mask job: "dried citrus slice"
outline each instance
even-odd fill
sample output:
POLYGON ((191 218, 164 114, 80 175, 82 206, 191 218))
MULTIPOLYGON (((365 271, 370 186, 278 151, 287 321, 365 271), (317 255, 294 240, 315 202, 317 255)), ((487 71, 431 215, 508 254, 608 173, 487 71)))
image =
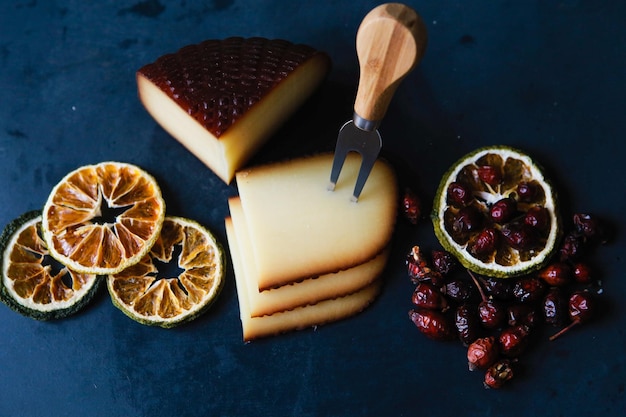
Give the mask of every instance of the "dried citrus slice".
POLYGON ((194 221, 169 215, 165 220, 159 237, 150 251, 140 262, 117 274, 107 276, 107 285, 113 304, 131 318, 143 324, 170 328, 196 318, 210 306, 221 290, 224 279, 224 254, 221 246, 209 231, 194 221), (178 276, 160 276, 166 268, 174 263, 176 257, 178 276))
POLYGON ((558 211, 556 194, 540 168, 531 157, 521 151, 505 146, 492 146, 479 149, 464 156, 451 167, 440 182, 433 206, 432 219, 436 235, 443 246, 457 257, 466 268, 481 274, 494 277, 512 277, 531 272, 541 267, 547 262, 557 246, 560 235, 560 219, 558 211))
POLYGON ((14 310, 26 316, 40 320, 58 319, 66 317, 79 311, 93 298, 103 279, 91 274, 78 273, 56 263, 49 255, 46 245, 41 236, 41 211, 32 211, 24 214, 7 225, 0 237, 2 279, 0 283, 0 297, 4 303, 14 310))
POLYGON ((53 189, 44 207, 42 224, 45 240, 52 256, 60 262, 74 270, 87 273, 106 274, 116 273, 137 262, 147 253, 158 236, 165 214, 165 204, 162 198, 160 189, 155 179, 143 170, 131 164, 116 162, 105 162, 95 165, 83 166, 65 176, 53 189))

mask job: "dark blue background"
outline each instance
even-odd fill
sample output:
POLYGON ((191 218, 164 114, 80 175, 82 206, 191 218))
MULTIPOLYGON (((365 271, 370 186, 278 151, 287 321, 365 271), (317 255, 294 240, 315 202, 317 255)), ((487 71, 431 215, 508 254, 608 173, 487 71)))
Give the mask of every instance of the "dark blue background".
MULTIPOLYGON (((344 416, 440 416, 543 415, 558 416, 623 415, 626 347, 623 302, 626 292, 623 228, 626 116, 626 2, 586 0, 484 1, 409 1, 427 23, 430 39, 422 64, 402 84, 381 127, 385 152, 420 192, 426 203, 432 198, 440 177, 459 156, 482 145, 507 144, 525 149, 543 164, 560 189, 565 213, 588 211, 609 219, 618 231, 616 239, 597 254, 608 313, 597 321, 552 343, 544 342, 529 353, 527 370, 508 390, 483 390, 480 375, 468 371, 463 347, 426 340, 407 319, 412 287, 404 272, 404 257, 412 244, 437 247, 431 225, 426 220, 417 228, 399 228, 383 294, 366 312, 350 320, 248 344, 242 342, 233 275, 230 270, 224 292, 208 314, 186 326, 171 330, 143 327, 113 308, 105 291, 84 313, 60 322, 35 322, 0 305, 0 416, 197 416, 201 415, 344 416)), ((193 218, 210 227, 225 242, 223 218, 228 215, 227 197, 237 194, 155 124, 137 99, 134 73, 140 66, 190 43, 236 35, 281 38, 309 44, 329 53, 335 65, 325 85, 255 158, 256 163, 332 148, 340 124, 349 118, 358 75, 353 39, 360 20, 377 2, 347 0, 325 1, 138 1, 2 1, 0 8, 0 225, 27 211, 42 207, 52 187, 69 171, 86 164, 113 159, 137 164, 153 174, 162 186, 170 214, 193 218)))

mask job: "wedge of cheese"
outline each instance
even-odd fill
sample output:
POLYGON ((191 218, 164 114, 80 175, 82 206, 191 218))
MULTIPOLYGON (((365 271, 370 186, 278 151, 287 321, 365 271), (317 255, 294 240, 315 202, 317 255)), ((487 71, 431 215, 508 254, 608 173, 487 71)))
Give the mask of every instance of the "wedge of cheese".
POLYGON ((389 246, 395 223, 398 195, 395 176, 391 166, 381 160, 376 162, 358 202, 351 202, 352 191, 360 165, 360 157, 349 154, 334 192, 327 189, 333 154, 322 154, 314 156, 252 168, 236 173, 239 196, 229 199, 230 216, 225 221, 229 246, 235 274, 244 339, 247 340, 331 322, 359 313, 372 302, 380 291, 383 271, 389 256, 389 246))
POLYGON ((247 262, 253 262, 260 291, 266 290, 312 277, 354 267, 372 259, 386 248, 391 238, 395 223, 398 200, 398 192, 394 171, 383 159, 376 162, 358 201, 354 203, 350 200, 360 165, 360 156, 351 153, 346 160, 334 191, 327 190, 333 154, 322 154, 244 170, 237 173, 236 179, 253 255, 247 262))
MULTIPOLYGON (((389 250, 385 249, 371 260, 342 271, 310 277, 304 280, 263 291, 259 291, 258 276, 254 262, 239 262, 238 268, 244 290, 242 296, 246 298, 243 303, 247 305, 250 317, 258 317, 296 308, 305 305, 314 304, 323 300, 335 298, 353 293, 364 288, 380 276, 387 262, 389 250)), ((233 231, 229 234, 228 239, 231 249, 237 259, 253 259, 254 253, 248 231, 247 224, 239 198, 230 198, 229 204, 233 227, 233 231)))
MULTIPOLYGON (((242 327, 243 339, 247 342, 257 339, 291 331, 303 329, 347 318, 359 313, 369 306, 376 298, 382 289, 382 279, 378 278, 353 293, 334 298, 322 300, 314 304, 306 304, 287 310, 278 312, 268 315, 253 317, 249 300, 248 285, 243 268, 246 263, 239 252, 235 250, 231 254, 235 275, 242 327)), ((225 222, 227 234, 229 242, 237 239, 231 218, 227 218, 225 222)), ((335 279, 341 280, 345 271, 337 273, 335 279)))
POLYGON ((184 47, 174 53, 165 55, 139 69, 136 75, 139 97, 145 108, 161 126, 217 174, 225 183, 230 183, 234 175, 305 100, 315 91, 329 71, 330 61, 327 55, 308 46, 295 44, 282 40, 233 37, 222 40, 208 40, 198 44, 184 47))

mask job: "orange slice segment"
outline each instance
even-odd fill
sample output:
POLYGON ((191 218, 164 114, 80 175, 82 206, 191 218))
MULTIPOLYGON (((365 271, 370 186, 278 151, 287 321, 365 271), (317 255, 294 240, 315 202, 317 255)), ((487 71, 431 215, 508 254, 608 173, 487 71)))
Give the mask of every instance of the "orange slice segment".
POLYGON ((101 281, 96 275, 79 273, 57 264, 49 256, 47 247, 40 234, 42 218, 39 211, 27 212, 7 225, 0 239, 2 253, 1 264, 2 278, 0 282, 0 299, 12 309, 26 316, 40 320, 61 319, 79 311, 93 298, 101 281))
POLYGON ((104 162, 96 165, 83 166, 65 176, 53 189, 44 207, 42 222, 44 238, 52 256, 65 265, 76 271, 99 274, 114 274, 138 262, 148 252, 159 235, 165 214, 165 204, 162 198, 160 189, 155 179, 143 170, 131 164, 116 162, 104 162))
POLYGON ((170 328, 194 319, 206 310, 217 296, 223 285, 225 271, 223 250, 211 232, 194 221, 178 217, 168 216, 164 221, 160 235, 147 255, 138 263, 116 274, 107 276, 107 285, 113 304, 132 319, 143 324, 170 328), (179 272, 177 276, 162 276, 159 266, 169 266, 175 262, 179 272))

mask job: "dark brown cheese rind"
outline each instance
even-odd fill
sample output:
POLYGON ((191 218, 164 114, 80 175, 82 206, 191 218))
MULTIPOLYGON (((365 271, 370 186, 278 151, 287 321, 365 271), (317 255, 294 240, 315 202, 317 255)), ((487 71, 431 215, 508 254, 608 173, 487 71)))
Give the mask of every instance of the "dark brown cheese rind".
POLYGON ((233 37, 222 40, 208 40, 197 44, 185 46, 176 52, 162 56, 153 63, 144 66, 137 71, 161 89, 191 116, 216 137, 219 137, 249 109, 299 66, 313 56, 322 53, 311 47, 282 40, 273 40, 257 37, 252 38, 233 37))

